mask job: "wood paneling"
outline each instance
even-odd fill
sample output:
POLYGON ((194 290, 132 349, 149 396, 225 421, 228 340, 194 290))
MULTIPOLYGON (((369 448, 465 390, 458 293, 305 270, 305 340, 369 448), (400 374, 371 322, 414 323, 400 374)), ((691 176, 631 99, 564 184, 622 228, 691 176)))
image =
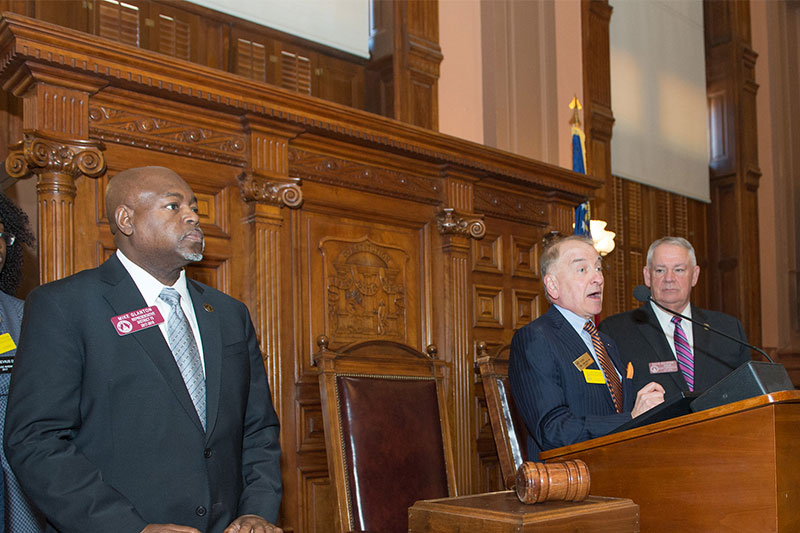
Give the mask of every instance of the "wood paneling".
POLYGON ((708 307, 708 258, 705 221, 708 204, 620 178, 612 177, 612 191, 615 202, 613 217, 610 222, 616 234, 614 251, 605 258, 606 278, 605 301, 616 313, 641 306, 632 296, 633 288, 643 283, 643 271, 649 244, 666 234, 685 238, 693 244, 701 271, 699 282, 692 292, 692 303, 701 307, 708 307))
POLYGON ((567 231, 573 205, 600 185, 592 178, 361 111, 329 103, 215 69, 10 14, 2 23, 0 81, 25 103, 7 108, 25 125, 13 141, 26 140, 8 161, 20 161, 19 176, 35 170, 42 214, 55 204, 61 209, 56 218, 40 218, 40 256, 63 266, 42 269, 42 282, 98 265, 115 250, 103 211, 103 192, 109 178, 125 168, 145 164, 168 166, 186 178, 196 192, 207 243, 204 260, 189 267, 189 274, 244 301, 251 310, 282 427, 284 498, 280 523, 289 531, 330 531, 335 500, 328 480, 317 377, 312 358, 316 335, 328 334, 332 350, 356 340, 380 338, 401 342, 417 349, 436 343, 443 361, 459 494, 500 486, 492 444, 486 444, 488 421, 474 371, 475 345, 480 339, 492 347, 510 340, 514 328, 542 312, 537 263, 541 236, 552 227, 567 231), (38 162, 34 142, 45 142, 72 159, 38 162), (54 164, 59 182, 51 183, 54 164))
POLYGON ((410 2, 399 0, 374 2, 373 27, 371 31, 374 41, 366 78, 368 96, 366 109, 405 122, 433 130, 438 129, 438 89, 439 65, 443 58, 438 41, 438 0, 421 0, 410 2))
POLYGON ((0 11, 11 11, 100 36, 121 43, 131 45, 195 63, 232 72, 262 82, 270 83, 292 91, 313 95, 331 101, 362 109, 365 105, 365 59, 187 2, 158 0, 1 0, 0 11))
POLYGON ((710 294, 712 307, 724 311, 740 318, 751 342, 758 346, 761 338, 760 286, 757 198, 758 181, 761 175, 758 163, 755 102, 757 87, 755 80, 755 63, 757 55, 751 48, 749 2, 704 2, 704 12, 707 82, 711 131, 711 204, 708 211, 710 294))

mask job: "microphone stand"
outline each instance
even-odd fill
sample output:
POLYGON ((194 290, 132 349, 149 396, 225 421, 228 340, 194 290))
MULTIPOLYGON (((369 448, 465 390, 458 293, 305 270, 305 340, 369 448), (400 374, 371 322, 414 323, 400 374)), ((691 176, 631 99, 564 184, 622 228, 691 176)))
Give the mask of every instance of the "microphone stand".
POLYGON ((761 349, 746 342, 716 329, 707 324, 683 315, 667 308, 653 299, 649 288, 641 285, 634 288, 634 297, 641 302, 649 301, 665 311, 702 327, 707 330, 727 338, 758 352, 765 356, 769 363, 763 362, 749 361, 740 366, 697 397, 690 405, 694 412, 749 398, 763 394, 795 389, 783 365, 775 363, 769 355, 761 349))
POLYGON ((706 323, 696 320, 667 308, 658 302, 648 293, 647 300, 648 300, 663 310, 673 315, 703 327, 706 331, 710 331, 725 337, 760 353, 771 363, 775 363, 774 361, 765 351, 738 338, 716 329, 706 323))

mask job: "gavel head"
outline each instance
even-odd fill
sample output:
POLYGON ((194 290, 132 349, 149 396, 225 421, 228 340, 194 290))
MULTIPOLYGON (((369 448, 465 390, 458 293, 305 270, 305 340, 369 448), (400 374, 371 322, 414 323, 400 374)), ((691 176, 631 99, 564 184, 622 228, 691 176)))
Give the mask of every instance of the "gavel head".
POLYGON ((555 463, 547 463, 525 462, 520 465, 516 474, 516 492, 520 501, 527 504, 558 500, 579 502, 583 500, 588 496, 590 488, 590 477, 587 464, 579 459, 555 463))

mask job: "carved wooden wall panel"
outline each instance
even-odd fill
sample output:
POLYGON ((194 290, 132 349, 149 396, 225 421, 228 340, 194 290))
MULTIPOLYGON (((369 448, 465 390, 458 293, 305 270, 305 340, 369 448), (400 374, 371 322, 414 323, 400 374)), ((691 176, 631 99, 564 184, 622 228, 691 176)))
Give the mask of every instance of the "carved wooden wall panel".
MULTIPOLYGON (((539 270, 539 256, 541 251, 543 234, 552 228, 543 223, 533 225, 525 222, 522 213, 515 215, 511 212, 506 212, 507 220, 486 216, 487 234, 483 239, 471 242, 471 276, 475 294, 473 304, 476 310, 472 328, 472 348, 473 366, 477 356, 477 343, 484 342, 490 351, 510 342, 514 332, 546 311, 548 306, 543 295, 539 270)), ((478 374, 473 372, 474 404, 475 413, 473 421, 478 465, 478 485, 483 490, 503 490, 503 482, 486 409, 483 387, 478 374)), ((497 192, 480 188, 475 196, 491 196, 497 192)), ((536 217, 537 211, 525 211, 524 217, 536 217)), ((536 204, 540 201, 530 195, 526 200, 531 204, 536 204)))
POLYGON ((40 203, 39 254, 43 265, 42 282, 98 265, 115 250, 103 211, 103 192, 109 178, 123 169, 143 164, 168 166, 184 177, 196 192, 207 243, 204 261, 189 267, 189 274, 244 301, 251 311, 282 430, 284 497, 280 524, 288 531, 332 531, 335 500, 328 480, 317 377, 311 356, 317 334, 328 334, 332 347, 367 338, 393 339, 420 349, 433 342, 448 367, 446 383, 452 423, 458 492, 464 494, 501 486, 484 406, 474 370, 476 341, 496 346, 509 341, 514 330, 544 311, 537 266, 541 235, 553 228, 568 232, 575 203, 592 194, 599 180, 360 111, 333 105, 219 71, 10 14, 0 24, 0 82, 21 101, 22 129, 7 160, 14 175, 36 179, 40 203))

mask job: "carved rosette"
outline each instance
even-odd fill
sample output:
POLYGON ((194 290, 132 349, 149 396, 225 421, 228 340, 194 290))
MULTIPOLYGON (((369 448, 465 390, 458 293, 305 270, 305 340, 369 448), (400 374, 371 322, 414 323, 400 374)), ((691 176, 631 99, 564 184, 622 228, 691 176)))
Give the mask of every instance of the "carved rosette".
POLYGON ((281 207, 298 208, 303 202, 303 194, 298 181, 293 180, 284 182, 265 179, 258 177, 248 173, 242 173, 239 177, 239 183, 242 197, 245 202, 257 202, 280 206, 281 207))
POLYGON ((437 224, 440 234, 447 235, 461 235, 476 239, 480 239, 485 235, 486 227, 482 216, 472 213, 461 213, 452 208, 443 208, 437 216, 437 224))
POLYGON ((104 147, 103 142, 73 140, 66 142, 31 132, 25 132, 22 141, 13 146, 5 162, 6 170, 10 176, 19 179, 28 177, 33 173, 38 174, 49 172, 70 176, 74 179, 81 175, 85 175, 92 178, 97 178, 105 172, 106 164, 102 151, 104 147))

